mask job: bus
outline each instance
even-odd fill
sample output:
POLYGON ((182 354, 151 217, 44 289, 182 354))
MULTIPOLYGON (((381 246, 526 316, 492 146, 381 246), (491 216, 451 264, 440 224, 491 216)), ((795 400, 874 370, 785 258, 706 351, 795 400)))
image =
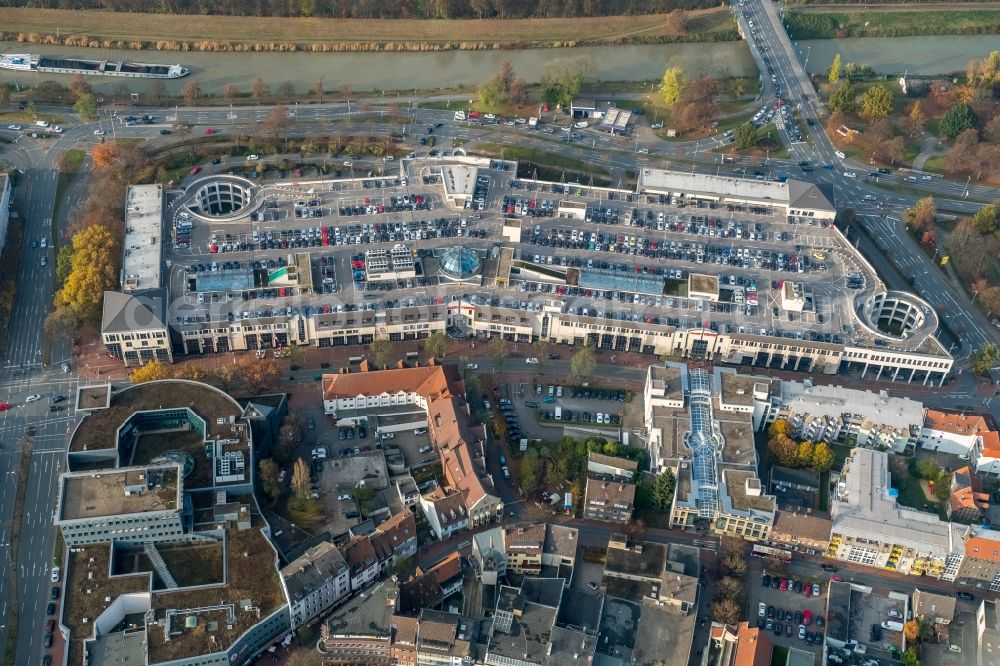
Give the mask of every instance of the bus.
POLYGON ((754 545, 751 552, 751 556, 758 558, 776 557, 787 563, 791 561, 792 557, 791 552, 784 550, 761 545, 754 545))

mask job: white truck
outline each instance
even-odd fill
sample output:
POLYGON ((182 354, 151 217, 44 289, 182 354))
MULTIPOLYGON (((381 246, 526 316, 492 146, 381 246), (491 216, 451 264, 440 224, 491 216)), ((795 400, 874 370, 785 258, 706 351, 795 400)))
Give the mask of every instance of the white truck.
POLYGON ((467 117, 465 111, 459 110, 454 113, 454 120, 458 121, 462 121, 466 120, 467 117))
POLYGON ((530 117, 528 120, 528 126, 533 127, 537 126, 538 122, 538 118, 534 117, 530 117))
POLYGON ((43 120, 39 120, 35 122, 35 125, 42 128, 47 128, 50 126, 48 122, 43 120))
POLYGON ((589 126, 588 125, 587 121, 581 121, 574 123, 573 127, 579 129, 587 128, 589 126))
POLYGON ((561 406, 556 406, 555 410, 555 414, 554 416, 555 420, 562 420, 562 410, 561 406))

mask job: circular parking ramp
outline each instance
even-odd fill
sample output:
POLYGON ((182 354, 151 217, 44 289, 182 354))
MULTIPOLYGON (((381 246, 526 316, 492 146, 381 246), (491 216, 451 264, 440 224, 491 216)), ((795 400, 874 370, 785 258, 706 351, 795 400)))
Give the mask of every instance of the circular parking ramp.
POLYGON ((937 330, 939 322, 935 312, 926 301, 911 293, 891 290, 874 294, 859 303, 857 313, 861 322, 872 334, 881 339, 904 343, 908 346, 918 344, 937 330))
POLYGON ((259 189, 250 181, 241 177, 224 175, 211 177, 197 181, 189 187, 188 192, 191 193, 186 207, 191 213, 205 221, 214 222, 236 221, 253 213, 260 204, 259 189))

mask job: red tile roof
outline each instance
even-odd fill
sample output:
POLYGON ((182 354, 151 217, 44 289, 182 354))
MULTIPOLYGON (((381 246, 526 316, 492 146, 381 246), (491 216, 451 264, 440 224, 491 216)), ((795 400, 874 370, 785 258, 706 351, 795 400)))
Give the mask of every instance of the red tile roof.
POLYGON ((769 636, 756 627, 750 628, 747 622, 740 622, 737 631, 737 645, 734 666, 768 666, 771 662, 773 644, 769 636))

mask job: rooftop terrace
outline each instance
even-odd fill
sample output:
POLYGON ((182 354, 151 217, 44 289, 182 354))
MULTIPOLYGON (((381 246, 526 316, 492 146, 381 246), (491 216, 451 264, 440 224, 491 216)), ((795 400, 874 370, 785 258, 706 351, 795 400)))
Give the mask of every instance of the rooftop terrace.
POLYGON ((151 468, 139 467, 95 473, 85 472, 65 475, 62 480, 61 520, 74 520, 143 512, 176 510, 178 506, 178 467, 164 466, 151 468))

